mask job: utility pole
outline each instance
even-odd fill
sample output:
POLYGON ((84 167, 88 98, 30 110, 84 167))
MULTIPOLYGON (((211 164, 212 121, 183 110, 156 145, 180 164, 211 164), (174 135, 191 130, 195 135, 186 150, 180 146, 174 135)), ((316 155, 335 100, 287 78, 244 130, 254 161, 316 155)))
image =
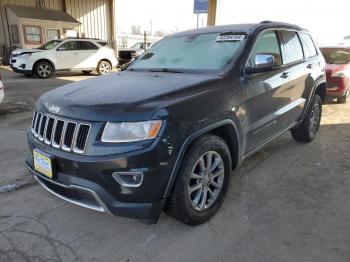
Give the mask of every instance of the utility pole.
POLYGON ((217 0, 208 0, 208 11, 207 26, 215 26, 216 20, 216 12, 217 4, 217 0))

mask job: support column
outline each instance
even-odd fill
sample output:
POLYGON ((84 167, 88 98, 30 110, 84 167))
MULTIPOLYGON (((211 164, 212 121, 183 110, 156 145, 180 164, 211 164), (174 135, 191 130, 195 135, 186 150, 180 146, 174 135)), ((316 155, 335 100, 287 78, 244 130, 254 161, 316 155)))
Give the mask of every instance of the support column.
POLYGON ((216 12, 217 4, 217 0, 208 0, 208 11, 207 26, 215 26, 216 20, 216 12))

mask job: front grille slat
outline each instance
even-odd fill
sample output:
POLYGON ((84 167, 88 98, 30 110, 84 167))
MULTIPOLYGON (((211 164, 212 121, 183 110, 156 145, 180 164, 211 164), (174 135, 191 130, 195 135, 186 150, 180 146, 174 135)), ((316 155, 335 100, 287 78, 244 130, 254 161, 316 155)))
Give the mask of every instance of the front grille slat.
POLYGON ((39 131, 39 135, 38 137, 40 141, 43 141, 44 137, 44 133, 46 126, 47 116, 43 115, 41 119, 40 127, 39 131))
POLYGON ((31 131, 36 138, 40 141, 55 148, 64 150, 65 151, 72 151, 76 153, 84 153, 91 125, 83 123, 78 124, 77 122, 70 121, 63 119, 58 118, 35 111, 34 114, 31 127, 31 131))
POLYGON ((86 143, 90 129, 90 127, 91 126, 84 124, 79 125, 79 126, 77 134, 73 151, 79 153, 84 151, 85 149, 86 143))

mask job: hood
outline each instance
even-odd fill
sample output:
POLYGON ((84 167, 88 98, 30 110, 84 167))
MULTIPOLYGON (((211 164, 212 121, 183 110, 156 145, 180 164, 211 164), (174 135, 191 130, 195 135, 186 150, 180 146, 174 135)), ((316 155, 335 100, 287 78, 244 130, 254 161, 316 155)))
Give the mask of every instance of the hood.
POLYGON ((13 51, 12 50, 12 55, 18 55, 24 53, 32 53, 45 51, 46 50, 36 49, 17 49, 13 51))
POLYGON ((203 92, 202 83, 218 79, 218 76, 212 75, 166 73, 124 71, 69 84, 43 94, 40 98, 37 105, 39 110, 48 111, 51 109, 51 113, 64 117, 82 120, 95 121, 137 121, 148 120, 157 112, 170 104, 176 103, 184 100, 191 96, 195 92, 203 92), (195 89, 191 91, 187 89, 195 89))
POLYGON ((340 71, 345 70, 350 70, 350 64, 326 64, 326 73, 329 78, 332 74, 333 74, 340 71))

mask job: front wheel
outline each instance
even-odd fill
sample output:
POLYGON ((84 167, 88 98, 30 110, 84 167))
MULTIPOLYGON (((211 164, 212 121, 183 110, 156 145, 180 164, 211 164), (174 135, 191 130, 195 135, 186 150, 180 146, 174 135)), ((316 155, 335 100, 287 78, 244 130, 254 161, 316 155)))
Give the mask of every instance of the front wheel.
POLYGON ((97 68, 97 71, 99 75, 104 75, 109 73, 110 71, 111 73, 112 68, 111 64, 107 61, 100 61, 97 68))
POLYGON ((173 191, 165 207, 165 212, 182 222, 191 225, 198 225, 207 221, 216 213, 222 204, 229 185, 229 179, 231 171, 231 159, 228 147, 222 139, 214 135, 205 135, 197 140, 186 154, 183 161, 175 183, 173 191))
POLYGON ((35 66, 35 74, 40 78, 45 79, 51 77, 53 74, 53 68, 51 64, 49 62, 45 61, 39 61, 35 66))
POLYGON ((311 142, 315 137, 319 129, 322 112, 322 101, 319 95, 315 95, 308 110, 304 119, 300 125, 292 129, 291 132, 292 135, 295 140, 306 143, 311 142))

